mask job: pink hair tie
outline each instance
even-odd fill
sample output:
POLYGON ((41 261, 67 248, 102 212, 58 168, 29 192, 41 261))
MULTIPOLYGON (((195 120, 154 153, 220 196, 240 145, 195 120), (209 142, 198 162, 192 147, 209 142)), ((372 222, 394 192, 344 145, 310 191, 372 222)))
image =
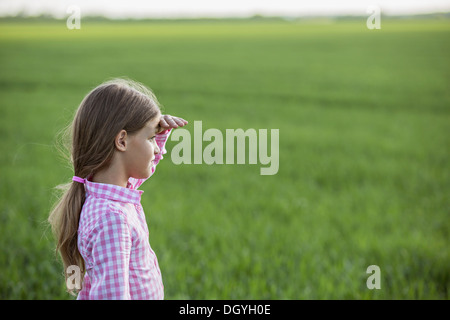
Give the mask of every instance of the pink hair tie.
POLYGON ((73 176, 72 181, 78 182, 84 184, 86 182, 85 179, 83 179, 77 176, 73 176))

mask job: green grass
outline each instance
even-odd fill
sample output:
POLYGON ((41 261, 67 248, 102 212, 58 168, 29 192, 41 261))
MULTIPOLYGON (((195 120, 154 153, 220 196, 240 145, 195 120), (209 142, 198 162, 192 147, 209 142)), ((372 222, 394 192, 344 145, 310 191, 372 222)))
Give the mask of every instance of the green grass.
MULTIPOLYGON (((68 30, 64 21, 52 23, 0 23, 0 241, 0 299, 72 299, 65 291, 61 265, 53 253, 54 244, 51 233, 45 222, 54 199, 52 188, 71 179, 72 171, 55 150, 56 135, 68 123, 81 100, 90 89, 107 79, 118 76, 126 76, 149 85, 164 106, 164 112, 185 118, 192 124, 186 128, 193 133, 193 120, 203 120, 203 129, 280 129, 280 168, 275 176, 260 176, 260 165, 173 165, 169 153, 159 166, 155 175, 143 185, 143 201, 150 232, 150 241, 159 259, 168 299, 449 299, 449 178, 450 28, 449 20, 385 20, 380 30, 368 30, 364 21, 342 21, 331 24, 274 22, 95 23, 82 21, 81 30, 68 30), (368 290, 366 268, 374 264, 381 268, 381 290, 368 290)), ((168 151, 178 142, 168 141, 168 151)))

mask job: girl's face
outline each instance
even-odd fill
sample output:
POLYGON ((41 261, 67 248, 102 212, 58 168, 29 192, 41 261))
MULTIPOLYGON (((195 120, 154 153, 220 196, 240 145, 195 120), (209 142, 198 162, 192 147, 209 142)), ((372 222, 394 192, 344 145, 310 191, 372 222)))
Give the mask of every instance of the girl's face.
POLYGON ((160 153, 160 150, 156 143, 155 137, 160 129, 159 123, 160 123, 161 114, 158 114, 158 116, 146 123, 144 127, 134 134, 128 136, 128 142, 125 160, 126 171, 128 172, 129 176, 138 179, 146 179, 151 175, 151 171, 156 154, 160 153))

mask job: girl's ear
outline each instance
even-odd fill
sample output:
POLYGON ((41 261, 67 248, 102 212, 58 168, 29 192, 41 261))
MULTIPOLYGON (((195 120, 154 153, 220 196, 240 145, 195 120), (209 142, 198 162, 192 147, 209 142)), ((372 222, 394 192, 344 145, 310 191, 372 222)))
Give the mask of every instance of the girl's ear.
POLYGON ((115 139, 115 146, 118 151, 126 151, 127 147, 127 133, 125 130, 121 130, 117 135, 115 139))

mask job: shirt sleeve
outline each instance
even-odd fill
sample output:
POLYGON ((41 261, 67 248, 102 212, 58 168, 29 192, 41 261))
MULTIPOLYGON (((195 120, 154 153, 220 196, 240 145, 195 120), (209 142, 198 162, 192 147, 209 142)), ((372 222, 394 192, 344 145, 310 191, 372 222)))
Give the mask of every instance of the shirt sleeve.
MULTIPOLYGON (((156 154, 155 157, 149 178, 152 176, 156 169, 156 165, 163 159, 163 155, 167 153, 167 151, 165 147, 165 145, 173 129, 169 129, 157 134, 155 138, 156 143, 160 149, 160 153, 156 154)), ((145 179, 137 179, 130 177, 128 181, 132 187, 133 189, 137 189, 147 180, 145 179)))
POLYGON ((94 231, 92 238, 92 256, 93 266, 90 272, 91 288, 89 292, 89 299, 96 300, 130 300, 129 273, 129 265, 132 241, 129 226, 126 221, 126 217, 121 213, 113 212, 108 212, 100 220, 94 231))

